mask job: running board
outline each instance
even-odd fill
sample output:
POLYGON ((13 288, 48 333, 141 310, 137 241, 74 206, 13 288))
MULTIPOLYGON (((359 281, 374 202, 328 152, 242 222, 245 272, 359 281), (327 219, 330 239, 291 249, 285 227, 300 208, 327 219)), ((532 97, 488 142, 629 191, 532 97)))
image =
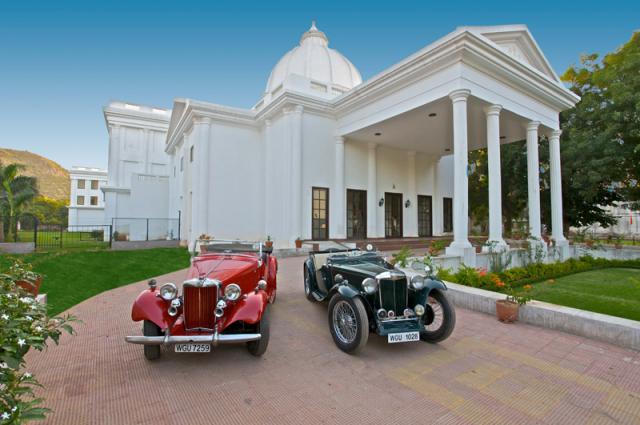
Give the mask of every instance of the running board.
POLYGON ((317 291, 313 291, 312 294, 313 297, 319 302, 323 301, 326 297, 322 295, 318 292, 317 291))

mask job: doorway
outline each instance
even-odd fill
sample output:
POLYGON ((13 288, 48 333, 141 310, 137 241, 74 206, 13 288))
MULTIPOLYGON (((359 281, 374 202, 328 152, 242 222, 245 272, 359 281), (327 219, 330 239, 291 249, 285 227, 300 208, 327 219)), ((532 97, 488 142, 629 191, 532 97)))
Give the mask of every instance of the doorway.
POLYGON ((367 194, 366 190, 347 189, 347 206, 346 210, 347 216, 347 239, 366 239, 367 217, 367 194))
POLYGON ((329 235, 329 188, 312 187, 312 240, 327 240, 329 235))
POLYGON ((432 196, 418 195, 418 206, 417 210, 418 214, 418 237, 429 237, 433 236, 432 223, 432 196))
POLYGON ((385 192, 385 238, 400 238, 403 234, 403 227, 402 194, 396 193, 385 192))

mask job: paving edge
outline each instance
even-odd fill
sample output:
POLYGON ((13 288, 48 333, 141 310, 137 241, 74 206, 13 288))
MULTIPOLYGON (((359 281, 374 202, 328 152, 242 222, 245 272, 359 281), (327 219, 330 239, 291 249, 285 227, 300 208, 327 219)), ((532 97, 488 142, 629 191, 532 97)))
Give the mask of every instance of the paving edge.
MULTIPOLYGON (((631 349, 640 350, 640 322, 593 312, 537 301, 531 301, 519 309, 518 321, 550 329, 557 330, 577 335, 631 349)), ((495 301, 506 298, 503 294, 462 285, 446 281, 448 298, 457 306, 480 312, 495 315, 495 301)))

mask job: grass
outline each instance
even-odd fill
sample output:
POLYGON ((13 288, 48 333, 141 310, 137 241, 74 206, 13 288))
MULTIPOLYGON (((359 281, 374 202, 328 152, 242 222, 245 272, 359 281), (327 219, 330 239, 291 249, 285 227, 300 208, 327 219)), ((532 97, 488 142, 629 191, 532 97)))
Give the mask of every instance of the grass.
POLYGON ((640 270, 623 268, 608 268, 574 274, 533 284, 530 293, 533 299, 576 308, 625 318, 640 321, 640 270))
POLYGON ((106 250, 88 251, 64 251, 6 256, 0 256, 0 271, 5 270, 12 262, 12 258, 19 258, 34 265, 34 271, 45 275, 40 291, 47 294, 50 314, 54 315, 62 312, 84 300, 107 290, 188 267, 190 255, 185 248, 162 248, 156 249, 129 251, 110 251, 106 250))

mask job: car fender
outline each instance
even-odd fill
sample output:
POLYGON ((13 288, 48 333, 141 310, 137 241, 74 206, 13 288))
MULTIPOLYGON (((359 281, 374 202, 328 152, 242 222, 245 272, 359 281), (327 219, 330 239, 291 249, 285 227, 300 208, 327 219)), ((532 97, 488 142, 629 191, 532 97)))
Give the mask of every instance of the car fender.
POLYGON ((417 300, 419 304, 426 305, 426 302, 429 295, 433 290, 442 290, 446 291, 447 289, 446 285, 441 281, 436 279, 430 278, 425 279, 425 287, 418 292, 417 300))
POLYGON ((315 271, 315 266, 314 261, 312 258, 308 258, 305 262, 304 266, 308 272, 309 282, 311 292, 318 290, 317 277, 315 271))
POLYGON ((168 303, 158 296, 157 297, 158 291, 144 290, 146 291, 141 292, 134 302, 131 315, 133 321, 138 321, 147 320, 152 322, 163 330, 171 327, 176 319, 168 314, 168 303))
POLYGON ((342 296, 349 299, 352 299, 358 296, 360 296, 360 292, 355 288, 352 286, 348 284, 343 284, 341 285, 336 285, 333 290, 333 293, 337 292, 338 293, 342 296))
POLYGON ((241 321, 250 324, 254 324, 260 321, 264 311, 268 302, 268 294, 263 290, 259 290, 256 292, 251 292, 244 298, 238 301, 227 320, 225 322, 225 328, 235 322, 241 321))

